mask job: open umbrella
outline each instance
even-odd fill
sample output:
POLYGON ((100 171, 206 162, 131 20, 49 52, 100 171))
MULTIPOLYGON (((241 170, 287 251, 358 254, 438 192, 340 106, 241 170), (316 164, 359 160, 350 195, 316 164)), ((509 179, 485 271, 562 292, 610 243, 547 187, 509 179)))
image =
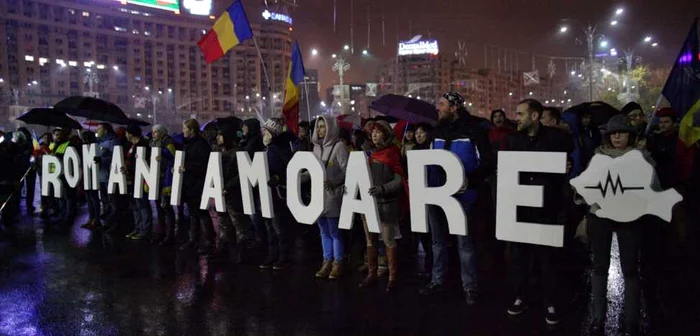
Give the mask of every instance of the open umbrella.
POLYGON ((387 94, 370 104, 369 108, 385 115, 388 116, 410 121, 411 122, 419 122, 434 123, 438 118, 437 112, 435 106, 424 101, 399 95, 387 94))
POLYGON ((567 113, 575 113, 579 119, 585 113, 591 113, 591 121, 594 125, 598 125, 598 126, 607 124, 608 120, 613 116, 621 113, 618 109, 606 103, 598 101, 593 102, 587 102, 574 106, 564 112, 567 113))
POLYGON ((46 108, 34 108, 18 117, 17 119, 22 121, 28 124, 41 125, 52 127, 58 127, 74 129, 83 129, 79 122, 67 116, 64 109, 46 108))
POLYGON ((144 126, 148 126, 152 124, 148 122, 140 119, 134 118, 127 118, 125 119, 114 123, 122 125, 129 125, 144 126))
POLYGON ((54 105, 54 108, 60 108, 71 109, 67 113, 74 116, 84 117, 91 120, 99 120, 114 123, 125 124, 127 119, 128 119, 124 112, 116 105, 110 102, 98 98, 79 96, 72 96, 61 101, 54 105))

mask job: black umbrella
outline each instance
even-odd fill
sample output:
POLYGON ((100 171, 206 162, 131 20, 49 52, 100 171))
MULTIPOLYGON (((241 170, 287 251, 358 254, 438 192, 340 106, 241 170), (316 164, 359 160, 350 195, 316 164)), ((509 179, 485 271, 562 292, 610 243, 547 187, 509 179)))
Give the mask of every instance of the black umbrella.
POLYGON ((140 119, 134 118, 126 118, 126 119, 115 122, 114 123, 122 125, 135 125, 140 127, 144 126, 148 126, 152 124, 148 122, 140 119))
POLYGON ((242 129, 243 121, 239 118, 231 116, 230 117, 220 118, 216 118, 209 121, 200 127, 203 137, 211 144, 215 144, 218 132, 222 127, 227 126, 233 127, 234 129, 238 130, 242 129))
POLYGON ((110 102, 98 98, 78 96, 72 96, 61 101, 54 105, 54 108, 62 108, 71 109, 67 113, 74 116, 84 117, 91 120, 99 120, 114 123, 118 123, 123 124, 128 119, 124 112, 116 105, 110 102))
POLYGON ((17 119, 22 121, 28 124, 41 125, 52 127, 58 127, 74 129, 83 129, 80 123, 66 115, 66 109, 44 108, 34 108, 18 117, 17 119))
POLYGON ((604 102, 597 101, 593 102, 586 102, 572 107, 564 113, 574 113, 580 118, 585 113, 591 113, 591 122, 595 125, 605 125, 612 116, 616 115, 621 114, 620 110, 604 102))
POLYGON ((438 118, 437 112, 435 106, 422 100, 391 94, 386 94, 370 104, 369 108, 388 116, 416 123, 421 122, 434 123, 438 118))

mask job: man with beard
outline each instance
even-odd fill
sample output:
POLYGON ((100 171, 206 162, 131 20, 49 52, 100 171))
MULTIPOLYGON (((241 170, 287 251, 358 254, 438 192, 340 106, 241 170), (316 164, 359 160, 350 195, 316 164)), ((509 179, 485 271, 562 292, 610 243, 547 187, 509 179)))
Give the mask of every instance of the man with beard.
MULTIPOLYGON (((516 299, 507 311, 509 315, 515 316, 521 314, 527 306, 526 293, 528 286, 531 265, 535 262, 539 263, 542 280, 543 301, 546 308, 546 322, 550 325, 556 325, 560 320, 557 312, 555 299, 557 274, 554 255, 560 250, 553 247, 521 243, 511 243, 511 273, 516 299)), ((525 99, 517 106, 516 113, 518 125, 518 131, 508 136, 503 150, 514 151, 559 152, 572 153, 574 148, 573 139, 567 132, 557 127, 548 127, 541 124, 540 119, 543 113, 543 106, 539 101, 532 99, 525 99)), ((553 225, 558 224, 558 213, 565 205, 561 196, 561 190, 567 182, 567 177, 563 174, 521 173, 520 179, 522 184, 542 186, 544 191, 542 208, 521 207, 516 211, 519 222, 548 224, 553 225)))
MULTIPOLYGON (((433 149, 440 149, 452 151, 461 161, 465 171, 464 184, 456 196, 460 201, 467 217, 467 223, 473 222, 473 211, 478 188, 494 170, 494 158, 486 131, 480 126, 481 120, 471 115, 464 107, 464 98, 457 93, 449 92, 443 95, 438 102, 438 124, 434 131, 433 149)), ((449 234, 443 211, 438 207, 432 205, 429 209, 428 220, 432 236, 433 266, 431 281, 425 288, 420 291, 421 295, 432 295, 445 292, 445 287, 448 263, 448 253, 447 249, 449 234)), ((477 296, 476 252, 471 235, 457 237, 460 260, 462 285, 468 306, 476 304, 477 296)), ((433 187, 445 185, 446 180, 445 171, 435 166, 430 166, 428 172, 428 184, 433 187)))

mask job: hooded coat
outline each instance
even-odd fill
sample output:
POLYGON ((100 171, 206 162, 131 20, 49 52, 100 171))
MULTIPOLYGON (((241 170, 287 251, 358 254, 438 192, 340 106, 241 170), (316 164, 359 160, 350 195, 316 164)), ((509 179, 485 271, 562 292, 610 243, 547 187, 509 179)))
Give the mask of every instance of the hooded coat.
POLYGON ((205 180, 209 156, 211 149, 207 141, 199 135, 189 138, 185 138, 184 143, 184 152, 185 156, 184 165, 185 170, 183 174, 183 199, 190 203, 199 203, 203 189, 205 180))
POLYGON ((248 119, 244 121, 244 125, 248 127, 248 134, 243 138, 242 143, 242 149, 246 151, 252 159, 255 153, 265 151, 265 146, 263 143, 260 122, 256 119, 248 119))
MULTIPOLYGON (((324 209, 321 216, 326 217, 339 217, 343 194, 343 189, 349 153, 348 149, 345 143, 339 139, 339 129, 335 118, 328 118, 322 115, 319 119, 324 121, 326 126, 326 135, 323 139, 319 139, 315 128, 312 136, 313 150, 314 156, 319 159, 325 167, 326 173, 326 181, 330 182, 331 188, 324 188, 324 209)), ((318 122, 316 122, 316 127, 318 126, 318 122)))
POLYGON ((371 176, 371 180, 374 186, 379 188, 379 192, 375 197, 380 221, 385 224, 396 223, 401 214, 400 207, 402 200, 405 200, 408 191, 403 170, 400 151, 394 143, 394 134, 387 122, 379 121, 377 125, 384 128, 385 139, 384 143, 376 148, 369 157, 369 169, 371 176))
POLYGON ((242 198, 240 186, 239 173, 236 155, 237 149, 237 133, 238 129, 236 127, 225 125, 220 129, 219 134, 223 135, 224 143, 224 147, 222 150, 222 170, 225 194, 226 205, 238 213, 243 213, 242 198))

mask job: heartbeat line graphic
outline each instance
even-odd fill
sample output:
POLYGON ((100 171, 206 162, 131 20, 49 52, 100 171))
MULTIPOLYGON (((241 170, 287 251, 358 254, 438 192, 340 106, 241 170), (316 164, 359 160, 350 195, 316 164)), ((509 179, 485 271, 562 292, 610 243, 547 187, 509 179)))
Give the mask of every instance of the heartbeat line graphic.
POLYGON ((620 194, 624 194, 625 191, 632 190, 643 190, 645 187, 629 187, 623 186, 619 174, 614 182, 613 180, 610 171, 608 171, 604 186, 602 181, 595 186, 585 186, 584 189, 597 189, 601 191, 603 197, 606 197, 609 187, 613 195, 616 195, 618 190, 620 191, 620 194))

